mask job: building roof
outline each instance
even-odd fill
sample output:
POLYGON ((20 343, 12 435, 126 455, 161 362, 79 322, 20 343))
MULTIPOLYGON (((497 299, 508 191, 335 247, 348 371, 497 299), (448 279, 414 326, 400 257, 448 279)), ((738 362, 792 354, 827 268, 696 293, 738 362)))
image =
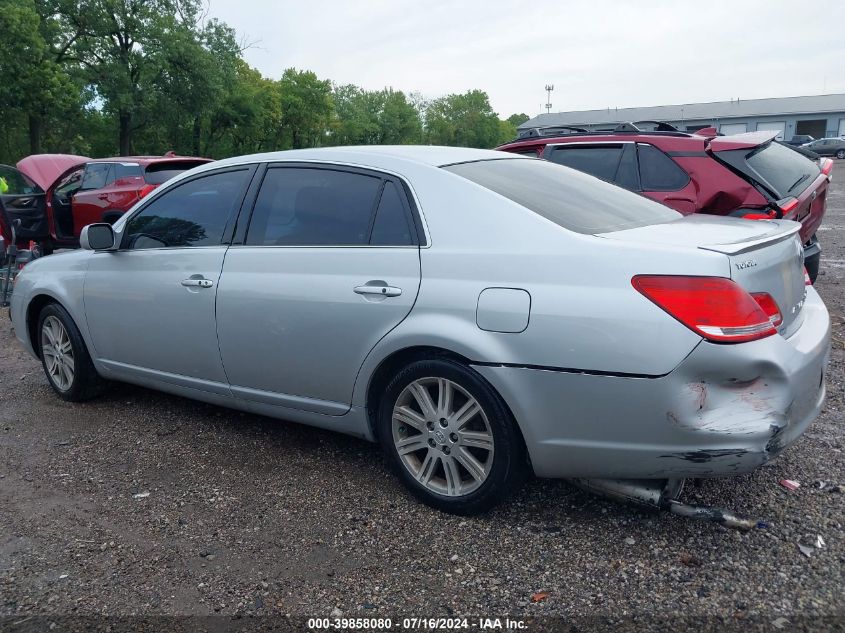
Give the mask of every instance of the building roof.
POLYGON ((575 111, 541 114, 521 124, 519 128, 528 128, 561 125, 589 125, 651 120, 666 121, 705 120, 715 120, 761 116, 773 116, 822 113, 827 112, 845 112, 845 94, 820 95, 725 101, 645 107, 623 108, 611 108, 596 110, 575 111))

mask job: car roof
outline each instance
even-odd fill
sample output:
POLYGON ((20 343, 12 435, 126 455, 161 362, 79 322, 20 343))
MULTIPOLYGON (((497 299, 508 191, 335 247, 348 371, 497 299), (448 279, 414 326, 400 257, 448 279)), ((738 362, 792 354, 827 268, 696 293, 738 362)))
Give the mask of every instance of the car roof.
POLYGON ((93 163, 137 163, 141 165, 145 165, 163 162, 212 162, 213 159, 199 157, 177 156, 126 156, 124 157, 115 157, 92 159, 86 162, 93 163))
POLYGON ((591 132, 554 136, 536 137, 516 140, 502 145, 497 149, 506 148, 510 150, 522 148, 535 148, 540 146, 577 143, 623 142, 642 141, 669 150, 680 148, 688 148, 693 145, 700 149, 710 138, 693 134, 663 134, 651 132, 591 132))
POLYGON ((215 168, 223 166, 259 162, 288 161, 321 161, 347 163, 380 168, 387 168, 398 163, 425 165, 435 167, 464 162, 498 159, 519 159, 523 157, 492 150, 456 147, 407 145, 382 146, 344 146, 281 151, 240 156, 217 161, 207 168, 215 168))

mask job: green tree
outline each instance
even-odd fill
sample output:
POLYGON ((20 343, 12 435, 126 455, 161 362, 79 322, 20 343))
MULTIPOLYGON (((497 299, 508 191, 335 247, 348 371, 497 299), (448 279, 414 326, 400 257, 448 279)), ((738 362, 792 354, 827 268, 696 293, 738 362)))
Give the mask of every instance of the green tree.
POLYGON ((498 144, 501 137, 499 116, 492 110, 487 93, 479 90, 472 90, 462 94, 453 94, 434 100, 428 105, 425 116, 426 136, 428 142, 433 144, 483 148, 491 148, 498 144))
POLYGON ((510 123, 515 127, 517 127, 531 118, 525 113, 516 113, 509 116, 506 120, 510 123))
POLYGON ((132 154, 133 135, 156 119, 158 113, 154 107, 160 95, 160 81, 165 76, 168 62, 173 60, 172 48, 183 46, 195 28, 201 0, 52 0, 51 8, 61 21, 68 44, 68 59, 77 63, 84 69, 87 81, 95 87, 97 99, 102 101, 103 109, 116 117, 118 128, 118 151, 125 155, 132 154))
MULTIPOLYGON (((65 111, 80 106, 79 99, 80 90, 60 65, 58 56, 45 39, 46 25, 39 14, 38 7, 33 0, 0 0, 0 80, 0 110, 3 114, 3 126, 14 125, 28 128, 28 142, 30 154, 41 152, 44 125, 48 117, 61 117, 65 111)), ((23 149, 18 142, 14 148, 15 153, 22 153, 23 149)))
POLYGON ((331 84, 329 80, 320 80, 312 71, 300 71, 293 68, 288 68, 278 83, 281 111, 281 125, 278 138, 279 149, 312 147, 321 145, 327 133, 333 108, 331 84))
POLYGON ((268 150, 276 146, 276 139, 282 122, 281 109, 281 96, 276 82, 263 77, 260 72, 250 67, 241 58, 235 62, 233 82, 229 86, 218 108, 212 113, 203 148, 203 155, 221 157, 268 150))
POLYGON ((333 144, 402 144, 419 143, 422 135, 422 124, 419 112, 403 93, 389 88, 377 91, 365 91, 353 85, 336 86, 333 92, 335 116, 331 140, 333 144))

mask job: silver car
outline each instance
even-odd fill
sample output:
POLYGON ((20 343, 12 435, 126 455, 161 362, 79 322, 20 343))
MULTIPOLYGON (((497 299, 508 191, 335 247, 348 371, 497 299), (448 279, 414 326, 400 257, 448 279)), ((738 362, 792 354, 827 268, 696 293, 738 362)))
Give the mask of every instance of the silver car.
POLYGON ((88 225, 81 235, 82 250, 36 260, 18 276, 10 313, 20 342, 42 361, 50 385, 63 400, 81 401, 99 394, 110 381, 124 381, 228 407, 312 425, 380 442, 390 463, 407 486, 425 503, 453 513, 479 513, 502 498, 529 468, 540 477, 639 479, 671 482, 686 477, 723 476, 749 472, 777 455, 800 436, 823 406, 830 319, 821 298, 805 280, 797 223, 681 215, 663 206, 579 172, 541 160, 483 150, 431 147, 351 147, 292 151, 233 158, 196 168, 162 186, 114 224, 88 225))

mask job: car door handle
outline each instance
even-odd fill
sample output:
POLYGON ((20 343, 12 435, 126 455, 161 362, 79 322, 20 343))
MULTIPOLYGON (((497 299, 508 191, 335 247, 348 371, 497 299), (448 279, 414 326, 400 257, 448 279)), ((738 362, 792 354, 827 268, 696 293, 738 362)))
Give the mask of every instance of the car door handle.
POLYGON ((394 297, 399 296, 403 293, 401 288, 391 286, 381 283, 377 284, 369 283, 367 284, 354 287, 354 292, 361 295, 375 295, 389 297, 394 297))
POLYGON ((200 278, 189 278, 181 281, 181 285, 187 287, 194 287, 209 288, 213 286, 214 282, 211 280, 200 278))

